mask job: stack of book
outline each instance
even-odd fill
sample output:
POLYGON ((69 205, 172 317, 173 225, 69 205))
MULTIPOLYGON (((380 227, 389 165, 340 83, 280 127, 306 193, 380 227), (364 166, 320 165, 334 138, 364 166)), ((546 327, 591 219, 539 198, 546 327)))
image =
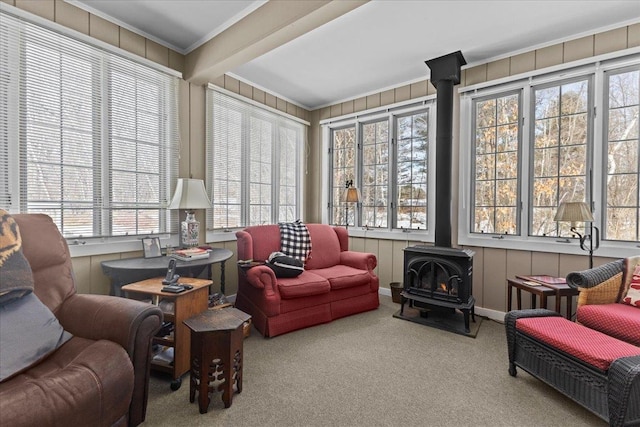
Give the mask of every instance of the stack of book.
POLYGON ((189 261, 207 258, 209 257, 209 252, 207 249, 197 248, 190 248, 186 249, 179 249, 174 251, 170 256, 176 259, 183 261, 189 261))

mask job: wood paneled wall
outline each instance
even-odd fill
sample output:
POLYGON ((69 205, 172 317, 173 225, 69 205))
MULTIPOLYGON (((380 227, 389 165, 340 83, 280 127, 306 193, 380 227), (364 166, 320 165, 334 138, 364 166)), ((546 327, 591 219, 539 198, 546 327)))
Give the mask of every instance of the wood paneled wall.
MULTIPOLYGON (((308 156, 305 162, 305 193, 307 197, 304 219, 308 222, 319 222, 321 210, 317 197, 310 196, 322 192, 321 171, 321 140, 319 121, 326 119, 434 94, 435 89, 428 79, 310 111, 225 74, 212 83, 240 95, 310 122, 308 156)), ((474 259, 474 293, 479 307, 499 311, 506 311, 506 279, 517 274, 551 274, 563 276, 571 271, 587 269, 589 259, 584 256, 472 247, 476 253, 474 259)), ((462 85, 476 84, 622 49, 640 46, 640 24, 635 24, 523 53, 463 70, 462 85)), ((184 71, 185 56, 61 0, 0 0, 7 3, 178 71, 184 71)), ((187 177, 204 178, 205 98, 205 87, 182 81, 180 87, 180 176, 187 177)), ((360 238, 351 238, 351 249, 375 253, 378 258, 377 272, 382 287, 388 288, 390 282, 403 282, 403 248, 407 246, 407 241, 360 238)), ((110 287, 108 278, 102 273, 100 263, 105 260, 142 256, 141 251, 74 258, 73 261, 79 293, 108 294, 110 287)), ((237 288, 236 255, 226 263, 227 294, 234 294, 237 288)), ((236 253, 236 240, 212 245, 229 249, 236 253)), ((219 266, 214 266, 214 289, 218 290, 219 266)), ((595 258, 596 266, 610 260, 605 258, 595 258)), ((457 126, 454 126, 454 146, 458 145, 457 126)), ((199 220, 204 221, 200 211, 199 220)))

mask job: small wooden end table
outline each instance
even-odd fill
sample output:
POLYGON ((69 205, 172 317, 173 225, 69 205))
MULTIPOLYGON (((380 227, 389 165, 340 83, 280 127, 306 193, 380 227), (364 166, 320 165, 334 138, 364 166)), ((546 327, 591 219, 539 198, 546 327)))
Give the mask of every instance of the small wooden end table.
POLYGON ((190 284, 193 288, 180 293, 161 292, 164 285, 162 283, 163 277, 158 277, 122 286, 122 290, 129 296, 136 294, 151 297, 153 304, 158 305, 163 310, 164 320, 174 322, 174 330, 172 336, 166 337, 153 337, 153 343, 168 347, 173 347, 173 362, 152 359, 151 369, 168 373, 172 376, 171 389, 176 391, 181 385, 181 377, 189 370, 190 352, 190 335, 183 321, 196 314, 207 310, 209 289, 213 281, 205 279, 180 278, 179 284, 190 284))
POLYGON ((184 321, 185 325, 191 330, 191 363, 190 402, 194 403, 196 390, 198 391, 199 410, 201 414, 206 413, 210 402, 209 393, 216 391, 223 391, 222 398, 225 408, 231 407, 234 385, 238 393, 242 392, 244 323, 250 320, 251 316, 233 307, 217 309, 210 309, 184 321))
POLYGON ((507 311, 511 311, 512 307, 512 290, 516 287, 516 302, 518 311, 522 309, 521 296, 522 291, 531 293, 531 308, 537 308, 537 297, 540 296, 540 308, 547 308, 547 298, 550 296, 555 296, 555 311, 560 313, 561 307, 561 297, 567 297, 566 316, 567 320, 571 318, 571 310, 573 302, 573 296, 578 295, 578 291, 566 284, 548 284, 538 283, 518 278, 508 279, 507 298, 508 296, 507 311))

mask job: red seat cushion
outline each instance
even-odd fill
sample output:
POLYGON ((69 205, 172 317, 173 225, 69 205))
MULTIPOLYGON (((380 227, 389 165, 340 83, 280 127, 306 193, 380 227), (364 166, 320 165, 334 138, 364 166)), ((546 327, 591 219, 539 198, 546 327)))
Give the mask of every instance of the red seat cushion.
POLYGON ((277 283, 281 297, 284 299, 297 298, 328 293, 331 289, 328 280, 309 271, 305 271, 297 277, 289 278, 277 278, 277 283))
POLYGON ((581 324, 589 328, 597 330, 640 347, 640 308, 629 305, 617 303, 611 304, 598 304, 584 305, 579 307, 577 313, 577 321, 581 324))
POLYGON ((371 276, 367 270, 362 270, 344 265, 337 265, 332 267, 314 270, 312 272, 328 280, 332 290, 341 289, 369 284, 371 280, 371 276))
POLYGON ((517 330, 563 352, 581 360, 603 371, 607 370, 613 361, 622 357, 640 355, 640 348, 597 331, 567 320, 561 317, 534 317, 518 319, 516 323, 517 330))

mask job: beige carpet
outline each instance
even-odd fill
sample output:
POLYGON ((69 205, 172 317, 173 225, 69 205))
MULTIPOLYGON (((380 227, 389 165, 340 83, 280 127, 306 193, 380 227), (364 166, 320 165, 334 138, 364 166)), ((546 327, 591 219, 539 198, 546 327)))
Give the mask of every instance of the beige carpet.
POLYGON ((461 426, 607 426, 602 420, 521 370, 516 378, 509 377, 505 333, 503 324, 484 319, 475 339, 392 317, 399 307, 388 297, 382 295, 380 309, 269 339, 262 338, 255 330, 244 342, 244 372, 243 393, 234 395, 232 407, 224 409, 220 393, 214 394, 207 414, 199 414, 197 402, 189 403, 188 374, 184 376, 182 388, 172 393, 167 379, 153 375, 145 425, 160 426, 461 426))

